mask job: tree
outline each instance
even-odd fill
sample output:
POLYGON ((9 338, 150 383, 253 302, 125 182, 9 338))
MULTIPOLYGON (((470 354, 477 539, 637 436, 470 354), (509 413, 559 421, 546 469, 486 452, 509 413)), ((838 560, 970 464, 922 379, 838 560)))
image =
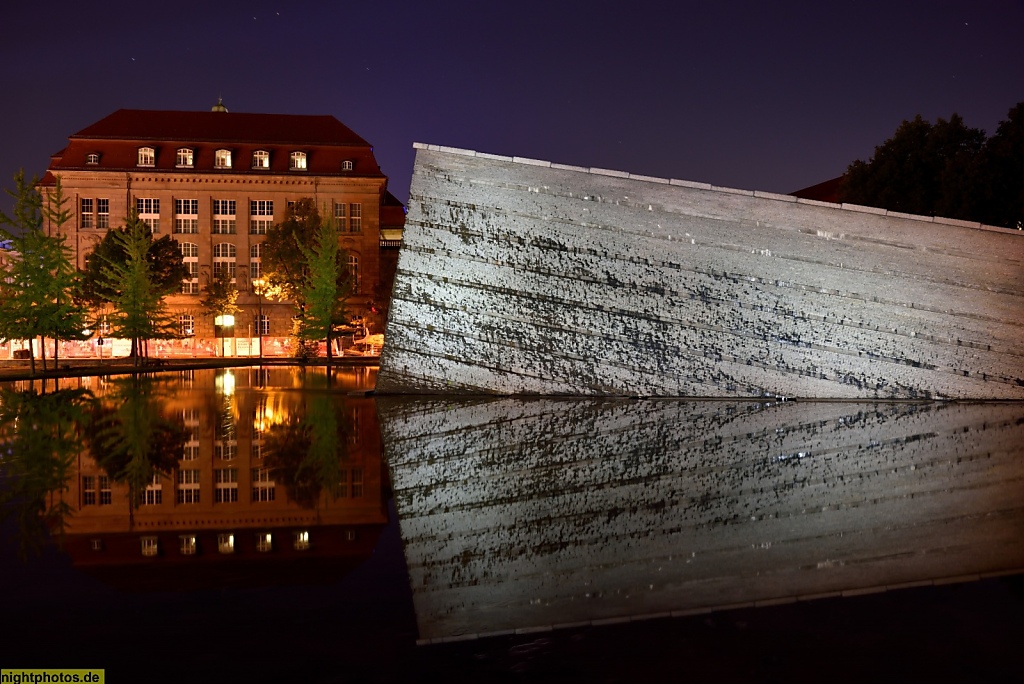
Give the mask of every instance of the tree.
POLYGON ((264 274, 264 279, 271 288, 279 288, 285 297, 295 302, 299 309, 303 308, 304 302, 302 289, 308 274, 308 265, 302 248, 312 245, 322 221, 314 200, 307 197, 296 201, 293 207, 289 209, 285 221, 270 228, 262 245, 261 258, 264 274))
POLYGON ((133 212, 124 230, 112 231, 118 249, 112 250, 113 256, 103 256, 106 262, 100 266, 101 286, 108 292, 113 293, 114 312, 110 317, 112 335, 131 340, 131 355, 138 366, 144 352, 141 341, 155 338, 172 338, 176 336, 175 326, 169 315, 163 302, 164 293, 155 278, 154 270, 149 258, 149 251, 153 241, 147 226, 133 212), (122 252, 125 256, 124 262, 117 258, 122 252))
MULTIPOLYGON (((57 175, 53 191, 47 191, 43 215, 57 230, 56 235, 47 237, 45 243, 48 264, 43 268, 51 277, 48 283, 50 293, 47 300, 53 304, 48 306, 42 322, 42 331, 54 339, 54 366, 59 358, 59 344, 60 340, 86 339, 87 316, 84 308, 80 305, 82 282, 80 275, 71 260, 71 252, 67 247, 63 227, 73 216, 67 205, 68 199, 63 191, 61 178, 57 175)), ((45 352, 43 358, 45 366, 45 352)))
POLYGON ((947 122, 940 118, 934 126, 918 115, 911 121, 903 121, 892 137, 876 148, 873 158, 866 162, 858 160, 849 165, 840 193, 843 201, 908 213, 969 219, 977 211, 977 170, 985 140, 984 130, 966 127, 961 117, 954 113, 947 122))
POLYGON ((326 339, 328 363, 332 358, 332 335, 334 327, 345 323, 345 301, 351 289, 351 280, 345 264, 345 253, 338 245, 338 232, 334 220, 329 217, 317 229, 312 246, 299 245, 307 266, 305 278, 300 289, 302 300, 307 304, 299 331, 300 339, 315 340, 326 339))
MULTIPOLYGON (((102 271, 109 263, 125 263, 127 255, 118 235, 124 235, 130 230, 127 226, 109 231, 86 258, 86 267, 83 273, 82 298, 89 305, 98 308, 114 301, 117 295, 102 271)), ((149 264, 154 288, 163 297, 180 291, 182 281, 190 277, 188 269, 184 264, 179 243, 168 235, 154 241, 149 227, 142 223, 149 243, 145 257, 149 264)), ((128 223, 137 219, 131 216, 128 223)))
MULTIPOLYGON (((54 358, 56 363, 60 340, 84 339, 85 311, 74 302, 79 293, 80 284, 65 243, 66 238, 59 233, 59 228, 70 219, 70 212, 63 207, 67 201, 58 177, 55 191, 48 194, 45 215, 58 225, 58 235, 46 236, 42 229, 43 201, 35 189, 35 179, 26 183, 23 171, 15 175, 16 190, 7 192, 16 199, 14 218, 0 213, 0 222, 9 228, 2 231, 14 248, 4 281, 0 283, 0 335, 6 339, 20 339, 32 341, 39 336, 44 371, 46 367, 45 339, 54 339, 54 358)), ((35 372, 34 346, 29 344, 31 369, 35 372)))
POLYGON ((1011 228, 1020 228, 1024 223, 1024 101, 1010 109, 1007 120, 1000 122, 996 133, 987 141, 983 157, 980 184, 984 190, 983 209, 978 219, 984 223, 1011 228))
POLYGON ((333 326, 344 322, 344 301, 351 289, 344 250, 338 247, 338 233, 333 219, 322 220, 313 199, 305 198, 297 201, 284 222, 271 227, 262 248, 262 260, 266 281, 295 303, 298 322, 296 334, 300 341, 297 352, 304 353, 306 349, 305 342, 327 338, 328 358, 332 356, 331 341, 333 326), (314 305, 315 311, 309 310, 314 305))

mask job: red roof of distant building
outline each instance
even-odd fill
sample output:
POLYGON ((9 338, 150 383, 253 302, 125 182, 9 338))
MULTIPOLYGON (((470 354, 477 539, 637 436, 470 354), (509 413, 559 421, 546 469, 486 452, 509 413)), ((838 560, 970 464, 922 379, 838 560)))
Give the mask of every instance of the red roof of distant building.
POLYGON ((222 112, 138 110, 121 109, 69 137, 73 140, 77 138, 153 141, 248 143, 305 145, 345 145, 368 146, 367 142, 335 118, 328 115, 290 115, 222 112))
POLYGON ((835 203, 841 203, 840 194, 840 189, 846 176, 841 176, 789 193, 792 195, 800 198, 835 203))
POLYGON ((70 136, 68 146, 53 156, 49 171, 64 170, 202 172, 264 175, 268 174, 382 176, 370 144, 332 116, 132 110, 122 109, 70 136), (232 168, 216 168, 214 163, 215 151, 228 148, 232 154, 232 168), (154 165, 139 167, 138 162, 139 147, 155 148, 154 165), (269 168, 254 169, 251 162, 254 151, 269 152, 269 168), (177 149, 187 148, 193 150, 193 165, 184 167, 177 164, 177 149), (306 153, 306 169, 291 169, 290 156, 293 151, 306 153), (89 155, 98 155, 98 162, 89 163, 89 155))

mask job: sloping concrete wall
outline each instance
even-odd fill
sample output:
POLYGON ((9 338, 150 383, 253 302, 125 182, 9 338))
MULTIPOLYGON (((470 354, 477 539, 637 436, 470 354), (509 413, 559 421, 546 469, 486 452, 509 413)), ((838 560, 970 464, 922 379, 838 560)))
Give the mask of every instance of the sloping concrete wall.
POLYGON ((655 400, 381 398, 377 402, 421 638, 430 640, 720 609, 860 593, 1010 572, 1024 568, 1024 459, 1024 404, 788 402, 773 405, 754 402, 655 400))
POLYGON ((1024 235, 965 223, 647 177, 419 145, 378 385, 378 392, 469 392, 531 394, 861 398, 1024 398, 1024 235))

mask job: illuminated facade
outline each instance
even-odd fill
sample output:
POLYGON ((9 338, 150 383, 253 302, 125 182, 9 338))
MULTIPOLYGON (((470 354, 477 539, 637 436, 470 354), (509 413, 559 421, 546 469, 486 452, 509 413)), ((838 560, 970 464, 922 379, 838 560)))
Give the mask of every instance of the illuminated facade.
POLYGON ((155 352, 162 355, 254 354, 262 336, 265 355, 287 354, 286 341, 292 330, 292 304, 270 301, 261 295, 261 246, 269 227, 284 220, 295 200, 312 197, 321 212, 335 217, 355 282, 349 310, 354 316, 370 310, 390 295, 389 266, 382 282, 381 259, 391 262, 404 222, 404 208, 387 190, 387 179, 376 162, 372 146, 332 116, 314 116, 230 113, 220 105, 209 112, 120 110, 70 136, 68 146, 53 156, 39 189, 50 190, 59 176, 73 217, 62 228, 78 268, 110 228, 120 227, 133 209, 158 238, 170 234, 178 243, 191 276, 182 283, 181 291, 166 300, 186 341, 162 345, 155 352), (231 326, 216 327, 213 317, 199 305, 203 287, 220 273, 229 274, 240 291, 239 304, 244 310, 231 326))

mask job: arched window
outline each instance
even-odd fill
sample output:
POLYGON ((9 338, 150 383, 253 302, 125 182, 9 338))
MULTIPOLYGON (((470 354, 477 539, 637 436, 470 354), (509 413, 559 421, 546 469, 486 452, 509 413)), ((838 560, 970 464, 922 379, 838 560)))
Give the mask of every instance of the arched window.
POLYGON ((252 159, 252 169, 269 169, 269 152, 264 150, 257 150, 253 152, 252 159))
POLYGON ((354 294, 360 292, 360 282, 359 259, 358 255, 349 254, 347 261, 347 266, 352 286, 352 293, 354 294))
POLYGON ((179 168, 192 168, 194 155, 192 148, 178 148, 176 156, 176 166, 179 168))
POLYGON ((231 150, 225 149, 218 149, 215 153, 215 168, 222 169, 228 169, 232 168, 232 155, 231 150))
POLYGON ((219 243, 214 246, 213 255, 213 277, 216 278, 222 277, 225 272, 233 282, 236 275, 236 255, 237 251, 235 245, 230 243, 219 243))
POLYGON ((354 166, 354 162, 350 160, 346 160, 342 162, 342 167, 341 167, 343 171, 349 171, 353 170, 354 166))
POLYGON ((188 271, 189 276, 182 281, 182 294, 199 294, 198 270, 198 244, 182 242, 180 248, 184 264, 188 271))
POLYGON ((306 152, 295 151, 290 154, 290 170, 306 170, 307 167, 306 162, 306 152))
POLYGON ((138 154, 137 165, 141 167, 152 167, 155 163, 155 149, 152 147, 142 147, 138 149, 138 154))
POLYGON ((86 155, 86 164, 91 165, 96 165, 99 163, 100 155, 97 153, 91 153, 86 155))

